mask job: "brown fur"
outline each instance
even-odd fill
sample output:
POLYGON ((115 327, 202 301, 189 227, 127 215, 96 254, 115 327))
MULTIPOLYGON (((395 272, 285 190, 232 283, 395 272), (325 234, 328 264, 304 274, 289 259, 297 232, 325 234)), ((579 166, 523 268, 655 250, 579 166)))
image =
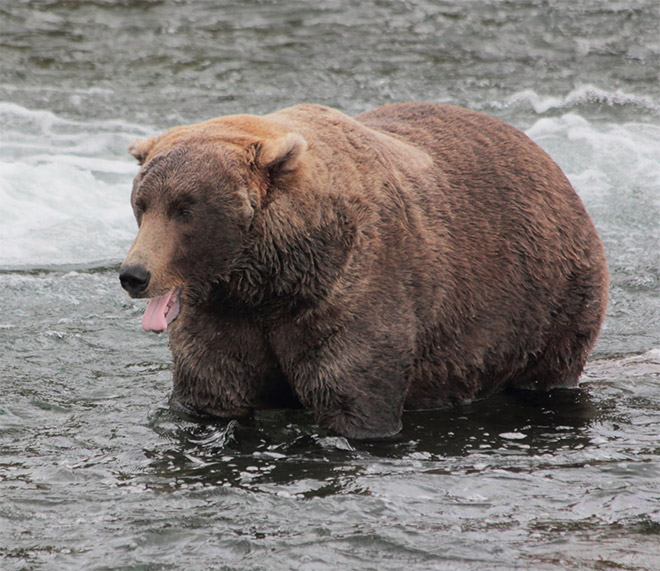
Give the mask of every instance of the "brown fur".
POLYGON ((488 116, 449 105, 400 104, 382 107, 353 119, 322 106, 301 105, 262 117, 238 115, 173 129, 157 138, 134 143, 130 149, 143 166, 135 181, 132 202, 141 228, 124 266, 141 265, 152 273, 144 298, 160 295, 174 286, 183 287, 181 315, 170 325, 170 343, 174 361, 173 400, 217 416, 243 414, 254 408, 299 403, 314 410, 318 424, 354 438, 382 437, 400 430, 402 408, 426 408, 466 402, 507 386, 541 389, 575 385, 597 336, 606 308, 607 272, 602 245, 582 203, 557 165, 521 132, 488 116))

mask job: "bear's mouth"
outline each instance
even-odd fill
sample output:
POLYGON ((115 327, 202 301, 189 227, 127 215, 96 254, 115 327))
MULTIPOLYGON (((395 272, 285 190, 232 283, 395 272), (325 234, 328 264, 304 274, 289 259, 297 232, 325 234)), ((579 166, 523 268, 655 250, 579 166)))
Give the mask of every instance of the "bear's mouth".
POLYGON ((164 295, 149 299, 145 312, 142 319, 142 328, 146 331, 162 332, 166 330, 169 324, 173 322, 178 317, 181 306, 181 287, 175 287, 164 295))

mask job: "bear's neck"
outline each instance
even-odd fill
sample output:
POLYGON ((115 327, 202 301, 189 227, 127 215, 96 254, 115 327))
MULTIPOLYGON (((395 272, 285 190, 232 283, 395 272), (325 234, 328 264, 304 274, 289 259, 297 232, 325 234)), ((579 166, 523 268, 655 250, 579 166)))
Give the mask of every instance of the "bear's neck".
POLYGON ((237 259, 227 281, 218 286, 217 293, 225 297, 226 301, 265 311, 269 308, 292 311, 308 307, 326 298, 343 272, 352 249, 355 231, 344 214, 335 208, 318 209, 309 215, 307 220, 294 219, 273 208, 266 208, 255 215, 249 237, 241 254, 237 259))

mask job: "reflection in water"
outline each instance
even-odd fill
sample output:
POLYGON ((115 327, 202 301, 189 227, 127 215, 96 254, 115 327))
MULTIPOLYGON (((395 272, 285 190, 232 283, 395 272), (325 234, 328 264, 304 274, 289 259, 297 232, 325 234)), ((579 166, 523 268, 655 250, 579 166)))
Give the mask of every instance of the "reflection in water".
POLYGON ((407 411, 404 415, 404 430, 395 437, 379 441, 352 441, 325 433, 314 424, 310 413, 297 410, 259 411, 250 419, 200 422, 162 407, 151 415, 150 426, 171 445, 144 451, 150 462, 150 483, 157 486, 160 479, 170 486, 172 478, 180 485, 228 485, 249 489, 267 491, 269 484, 294 484, 299 481, 317 482, 302 492, 306 496, 356 492, 355 478, 367 468, 388 471, 394 461, 409 459, 425 460, 428 468, 438 471, 454 469, 458 462, 465 470, 470 468, 470 456, 477 454, 479 464, 490 456, 496 464, 500 455, 520 455, 535 456, 590 447, 590 436, 586 430, 598 413, 586 389, 557 389, 546 394, 527 391, 507 392, 466 406, 426 411, 407 411))
POLYGON ((573 447, 584 443, 583 429, 589 424, 595 413, 588 391, 581 389, 557 389, 547 393, 540 393, 529 391, 513 391, 494 395, 466 406, 444 410, 407 413, 406 423, 401 437, 415 443, 418 452, 430 453, 436 456, 458 456, 468 454, 475 451, 516 449, 527 450, 535 454, 549 452, 561 447, 573 447))

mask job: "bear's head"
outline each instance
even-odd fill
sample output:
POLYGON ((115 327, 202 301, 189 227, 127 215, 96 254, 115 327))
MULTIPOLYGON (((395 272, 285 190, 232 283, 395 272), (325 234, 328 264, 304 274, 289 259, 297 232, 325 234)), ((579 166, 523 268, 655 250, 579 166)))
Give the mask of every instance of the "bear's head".
POLYGON ((195 125, 175 128, 157 137, 133 142, 129 150, 142 166, 133 183, 131 201, 139 231, 120 269, 121 284, 131 297, 150 299, 142 321, 144 330, 163 331, 178 316, 184 302, 201 298, 210 285, 221 280, 231 273, 233 263, 245 247, 255 210, 262 208, 274 186, 286 186, 300 169, 307 144, 302 135, 289 131, 279 124, 252 116, 230 116, 195 125))

